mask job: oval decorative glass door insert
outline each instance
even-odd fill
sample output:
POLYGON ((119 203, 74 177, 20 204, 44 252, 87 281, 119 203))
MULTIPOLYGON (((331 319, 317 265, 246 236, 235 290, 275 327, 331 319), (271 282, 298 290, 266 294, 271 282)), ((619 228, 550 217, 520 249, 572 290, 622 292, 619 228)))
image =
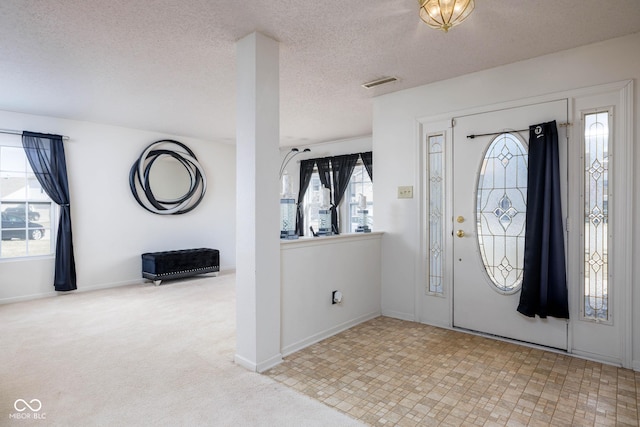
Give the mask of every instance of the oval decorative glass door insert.
POLYGON ((483 159, 478 177, 476 218, 478 243, 485 270, 495 288, 498 292, 511 294, 518 291, 521 286, 524 255, 524 245, 526 214, 528 157, 525 143, 516 135, 509 133, 501 133, 491 142, 483 159))

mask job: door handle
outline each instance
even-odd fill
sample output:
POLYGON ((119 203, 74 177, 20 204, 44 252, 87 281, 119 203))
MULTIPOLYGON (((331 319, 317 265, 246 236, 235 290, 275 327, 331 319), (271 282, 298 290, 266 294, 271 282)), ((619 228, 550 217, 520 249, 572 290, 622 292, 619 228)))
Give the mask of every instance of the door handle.
POLYGON ((456 233, 457 237, 461 238, 465 236, 465 232, 462 230, 458 230, 456 233))

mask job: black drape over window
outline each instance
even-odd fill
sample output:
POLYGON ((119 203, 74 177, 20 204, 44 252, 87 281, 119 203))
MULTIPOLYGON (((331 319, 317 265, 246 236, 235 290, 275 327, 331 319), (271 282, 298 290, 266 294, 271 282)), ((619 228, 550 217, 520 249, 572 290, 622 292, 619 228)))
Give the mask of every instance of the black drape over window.
POLYGON ((369 177, 373 183, 373 165, 372 152, 363 152, 365 153, 360 153, 360 158, 361 158, 366 170, 367 170, 369 177))
POLYGON ((304 236, 304 225, 303 204, 305 195, 311 180, 315 164, 314 158, 309 160, 302 160, 300 163, 300 181, 298 198, 297 203, 296 228, 296 233, 300 236, 304 236))
POLYGON ((69 192, 65 156, 62 136, 29 132, 25 131, 22 137, 23 145, 27 158, 36 177, 45 192, 54 202, 60 206, 60 217, 56 245, 54 287, 56 291, 69 291, 77 289, 76 282, 76 273, 72 237, 69 192))
POLYGON ((336 229, 336 234, 339 234, 338 230, 340 230, 338 219, 337 206, 339 206, 341 201, 348 186, 354 169, 359 157, 359 154, 350 154, 348 155, 344 155, 332 157, 331 161, 333 181, 333 204, 331 208, 332 212, 332 224, 334 224, 336 229))
POLYGON ((564 243, 564 237, 561 206, 558 142, 556 121, 530 126, 527 202, 523 275, 523 279, 518 312, 530 317, 537 315, 542 318, 549 316, 560 318, 569 318, 564 243))
MULTIPOLYGON (((330 158, 317 158, 316 161, 316 165, 318 169, 319 177, 322 186, 328 188, 332 194, 331 177, 331 163, 330 158)), ((331 201, 334 199, 331 197, 331 201)))

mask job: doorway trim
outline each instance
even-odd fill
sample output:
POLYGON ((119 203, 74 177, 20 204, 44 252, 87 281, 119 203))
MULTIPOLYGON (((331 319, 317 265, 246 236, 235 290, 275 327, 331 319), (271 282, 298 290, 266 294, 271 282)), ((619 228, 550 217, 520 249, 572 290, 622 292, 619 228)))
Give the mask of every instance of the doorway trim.
MULTIPOLYGON (((415 118, 416 158, 419 165, 417 172, 417 194, 420 198, 418 217, 417 245, 419 249, 415 261, 414 317, 418 322, 451 329, 466 331, 453 327, 452 268, 452 239, 448 238, 453 230, 452 191, 451 135, 455 117, 491 112, 562 99, 568 99, 568 118, 571 125, 567 127, 570 157, 575 152, 574 147, 580 140, 579 118, 574 110, 574 99, 601 94, 617 92, 619 97, 618 124, 615 130, 615 138, 621 142, 616 165, 622 178, 614 190, 618 198, 633 194, 633 137, 634 133, 633 80, 625 80, 601 85, 592 86, 458 110, 440 114, 419 117, 415 118), (446 146, 445 153, 446 176, 445 197, 445 240, 447 244, 444 272, 446 276, 443 295, 435 297, 426 293, 428 266, 428 225, 426 219, 428 196, 425 156, 425 143, 427 136, 435 133, 444 133, 446 146)), ((632 343, 633 332, 632 299, 633 235, 620 233, 616 237, 616 257, 622 257, 615 272, 616 293, 622 297, 617 300, 622 302, 616 309, 619 313, 622 341, 621 358, 619 362, 611 360, 597 360, 606 363, 619 363, 624 367, 640 370, 640 361, 634 363, 632 343)), ((587 358, 592 358, 573 351, 573 322, 580 321, 579 312, 575 311, 577 300, 572 284, 577 278, 579 257, 575 253, 575 231, 569 227, 569 237, 566 248, 571 318, 568 329, 568 353, 587 358)), ((617 230, 631 230, 633 215, 633 203, 627 203, 624 210, 619 208, 615 219, 619 225, 617 230)), ((570 192, 579 190, 575 177, 576 171, 569 158, 568 187, 570 192)), ((572 211, 574 203, 569 199, 566 216, 571 220, 577 213, 572 211)))

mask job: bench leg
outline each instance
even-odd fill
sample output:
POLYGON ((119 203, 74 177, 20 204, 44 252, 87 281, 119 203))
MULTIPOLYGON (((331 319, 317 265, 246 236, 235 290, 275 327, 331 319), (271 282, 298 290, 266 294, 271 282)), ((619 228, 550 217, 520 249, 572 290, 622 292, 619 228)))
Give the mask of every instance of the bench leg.
POLYGON ((156 285, 154 286, 158 286, 160 285, 162 281, 160 280, 155 280, 152 282, 156 285))

